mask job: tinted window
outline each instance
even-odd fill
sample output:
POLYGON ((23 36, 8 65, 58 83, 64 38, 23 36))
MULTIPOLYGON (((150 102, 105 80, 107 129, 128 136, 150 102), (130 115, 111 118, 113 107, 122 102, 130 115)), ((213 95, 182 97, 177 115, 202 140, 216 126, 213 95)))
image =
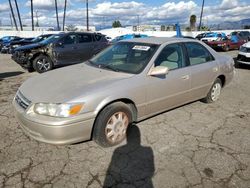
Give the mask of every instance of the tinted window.
POLYGON ((72 44, 76 43, 76 35, 74 34, 70 34, 72 35, 67 35, 64 39, 64 43, 65 45, 72 44))
POLYGON ((167 46, 161 51, 161 52, 155 62, 155 66, 165 66, 169 68, 170 70, 172 69, 176 69, 185 66, 184 59, 184 57, 181 45, 177 44, 171 44, 167 46))
POLYGON ((81 34, 77 35, 79 36, 79 43, 83 43, 92 42, 91 34, 81 34))
POLYGON ((189 58, 190 64, 190 65, 194 65, 203 63, 207 62, 215 60, 214 59, 213 57, 207 49, 200 44, 198 43, 187 43, 185 44, 186 46, 189 58))

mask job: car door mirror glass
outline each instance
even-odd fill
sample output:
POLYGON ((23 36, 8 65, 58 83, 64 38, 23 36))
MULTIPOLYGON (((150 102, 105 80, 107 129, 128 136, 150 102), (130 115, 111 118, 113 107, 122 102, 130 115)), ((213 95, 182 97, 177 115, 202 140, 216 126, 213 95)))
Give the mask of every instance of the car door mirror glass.
POLYGON ((56 46, 61 47, 63 47, 64 46, 63 42, 58 42, 56 46))
POLYGON ((153 67, 149 73, 150 76, 160 76, 168 74, 169 70, 169 68, 164 66, 155 66, 157 67, 153 67))

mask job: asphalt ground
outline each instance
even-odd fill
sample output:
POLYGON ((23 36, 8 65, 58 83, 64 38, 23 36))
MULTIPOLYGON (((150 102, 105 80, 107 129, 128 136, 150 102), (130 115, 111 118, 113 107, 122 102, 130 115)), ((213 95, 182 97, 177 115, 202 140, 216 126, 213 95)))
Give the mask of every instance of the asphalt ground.
MULTIPOLYGON (((92 141, 85 142, 73 145, 58 146, 42 143, 34 140, 25 135, 14 117, 12 105, 12 100, 19 86, 27 79, 38 73, 28 73, 11 60, 9 55, 0 54, 0 187, 59 187, 117 187, 145 187, 166 188, 170 187, 179 188, 193 187, 198 188, 217 188, 221 187, 238 188, 250 188, 250 83, 250 67, 246 66, 237 68, 233 82, 223 89, 220 99, 216 103, 206 104, 198 101, 161 114, 141 122, 131 128, 127 141, 118 146, 110 148, 102 148, 92 141)), ((226 53, 236 58, 237 51, 231 51, 226 53)))

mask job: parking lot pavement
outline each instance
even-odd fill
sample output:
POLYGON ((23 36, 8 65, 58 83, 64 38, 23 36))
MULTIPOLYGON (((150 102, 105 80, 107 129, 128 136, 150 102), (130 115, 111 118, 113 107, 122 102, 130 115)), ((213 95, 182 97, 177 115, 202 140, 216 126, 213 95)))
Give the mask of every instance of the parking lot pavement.
MULTIPOLYGON (((20 84, 29 77, 38 74, 25 72, 11 60, 9 55, 0 55, 0 175, 0 187, 100 187, 107 186, 122 187, 154 187, 160 188, 176 187, 193 187, 198 188, 220 187, 245 188, 250 187, 250 86, 250 67, 237 68, 235 77, 232 83, 223 89, 220 100, 211 104, 205 104, 198 101, 159 115, 139 123, 133 129, 127 143, 113 148, 102 148, 92 141, 66 146, 56 146, 38 142, 28 137, 23 133, 14 117, 11 102, 20 84), (131 180, 134 184, 127 184, 131 180)), ((237 51, 230 51, 229 55, 236 56, 237 51)))

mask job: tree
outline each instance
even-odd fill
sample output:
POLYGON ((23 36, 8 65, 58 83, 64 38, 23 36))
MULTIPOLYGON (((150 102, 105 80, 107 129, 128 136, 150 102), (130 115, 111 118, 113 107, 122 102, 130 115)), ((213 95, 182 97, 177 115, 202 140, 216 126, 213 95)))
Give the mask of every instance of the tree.
POLYGON ((186 27, 185 30, 187 31, 191 31, 190 27, 186 27))
POLYGON ((250 29, 250 25, 246 25, 245 24, 244 29, 250 29))
POLYGON ((112 25, 113 28, 122 27, 122 26, 119 20, 115 20, 112 25))
POLYGON ((193 32, 195 30, 196 20, 196 15, 191 15, 190 18, 190 28, 193 32))

